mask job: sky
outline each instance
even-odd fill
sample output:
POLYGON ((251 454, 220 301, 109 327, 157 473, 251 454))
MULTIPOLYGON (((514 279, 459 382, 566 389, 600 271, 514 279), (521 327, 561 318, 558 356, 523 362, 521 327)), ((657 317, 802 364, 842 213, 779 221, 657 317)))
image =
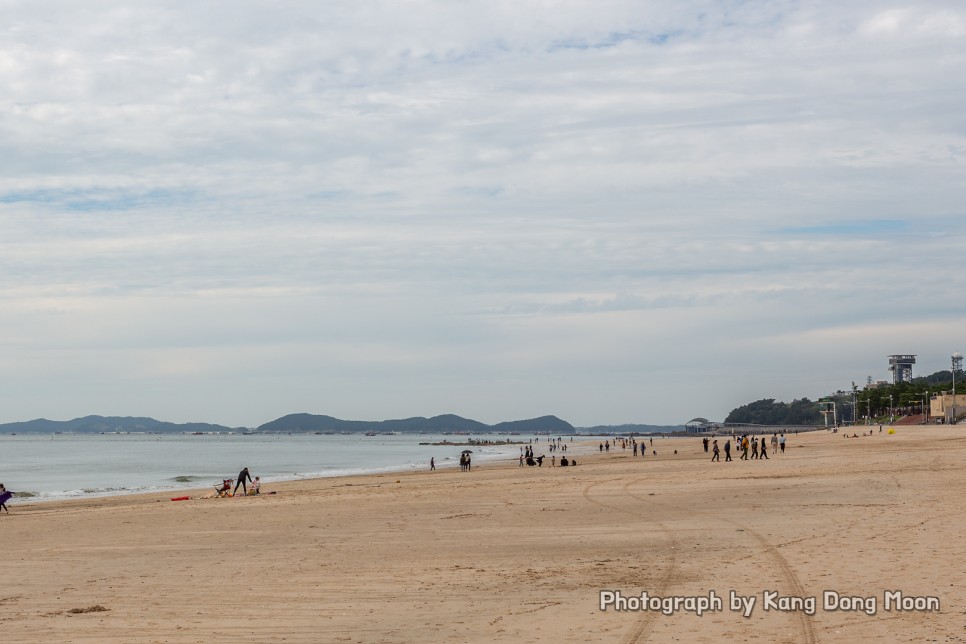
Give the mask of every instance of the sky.
POLYGON ((208 2, 0 1, 0 422, 103 414, 253 426, 299 411, 366 421, 452 413, 490 423, 554 414, 578 426, 631 423, 682 424, 697 416, 722 421, 731 409, 762 398, 790 401, 889 378, 888 354, 918 354, 915 376, 950 368, 950 353, 966 350, 966 7, 960 1, 499 1, 208 2))

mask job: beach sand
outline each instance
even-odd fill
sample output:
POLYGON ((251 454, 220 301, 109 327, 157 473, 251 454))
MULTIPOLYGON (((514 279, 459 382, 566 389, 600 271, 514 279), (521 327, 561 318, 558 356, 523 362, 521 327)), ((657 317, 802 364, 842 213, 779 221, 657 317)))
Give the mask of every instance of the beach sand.
POLYGON ((0 523, 5 552, 0 593, 0 638, 5 642, 668 642, 723 642, 966 641, 966 589, 961 582, 966 563, 965 428, 897 427, 895 433, 849 439, 825 431, 791 436, 786 451, 766 461, 710 463, 698 439, 655 439, 658 455, 634 459, 629 450, 581 458, 578 468, 520 468, 513 462, 434 472, 312 480, 262 486, 279 493, 250 498, 173 501, 154 495, 26 505, 14 501, 0 523), (606 589, 632 596, 708 596, 711 591, 723 599, 723 610, 709 613, 599 610, 599 591, 606 589), (823 610, 823 591, 876 599, 875 613, 823 610), (940 611, 885 610, 885 592, 940 598, 940 611), (762 607, 765 591, 817 599, 815 614, 762 607), (749 618, 729 606, 729 591, 757 599, 749 618))

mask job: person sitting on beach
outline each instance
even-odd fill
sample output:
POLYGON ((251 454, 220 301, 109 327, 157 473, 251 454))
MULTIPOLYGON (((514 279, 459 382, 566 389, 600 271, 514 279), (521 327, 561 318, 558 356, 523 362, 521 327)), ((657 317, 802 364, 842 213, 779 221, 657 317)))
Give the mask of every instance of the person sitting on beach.
POLYGON ((252 483, 252 489, 247 493, 250 495, 260 495, 260 477, 257 475, 252 483))
POLYGON ((566 467, 570 464, 566 456, 562 456, 560 463, 561 468, 562 467, 566 467))
POLYGON ((223 479, 223 482, 220 487, 215 486, 215 490, 218 496, 228 496, 230 492, 233 479, 223 479))

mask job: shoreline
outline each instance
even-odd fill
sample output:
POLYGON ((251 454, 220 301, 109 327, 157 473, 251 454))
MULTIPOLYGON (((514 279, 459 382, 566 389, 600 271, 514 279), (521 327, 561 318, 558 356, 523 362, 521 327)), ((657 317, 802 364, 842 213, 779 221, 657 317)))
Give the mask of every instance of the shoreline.
MULTIPOLYGON (((18 506, 54 503, 141 496, 163 498, 172 494, 181 495, 188 493, 195 500, 218 485, 213 476, 209 486, 188 483, 147 490, 118 489, 101 492, 83 492, 79 494, 46 498, 36 494, 29 496, 19 496, 15 493, 12 501, 18 506)), ((411 463, 372 468, 350 468, 358 471, 335 470, 332 474, 311 473, 306 475, 278 476, 262 476, 262 484, 274 485, 296 482, 386 475, 428 473, 428 461, 418 467, 411 463)), ((578 450, 577 454, 585 457, 598 455, 593 449, 602 439, 615 438, 610 435, 574 435, 567 438, 583 439, 576 443, 567 443, 578 450)), ((521 447, 532 443, 520 441, 516 443, 449 443, 445 442, 428 444, 418 442, 418 446, 455 447, 521 447)), ((642 439, 658 439, 664 441, 701 442, 705 434, 654 434, 633 436, 642 439)), ((504 461, 511 467, 517 465, 517 456, 491 455, 474 460, 474 465, 490 465, 504 461)), ((437 470, 444 470, 458 467, 458 461, 445 459, 436 463, 437 470)), ((802 432, 802 435, 813 433, 826 432, 825 428, 818 428, 802 432)), ((719 438, 725 439, 731 435, 719 434, 719 438)), ((544 454, 549 461, 550 454, 544 454)), ((707 438, 715 438, 709 433, 707 438)), ((542 434, 539 438, 547 439, 542 434)), ((734 452, 736 460, 738 452, 734 452)))
POLYGON ((162 493, 13 505, 0 519, 6 542, 12 546, 3 596, 5 641, 97 642, 228 642, 242 637, 263 642, 372 641, 406 642, 445 639, 470 642, 585 641, 761 641, 829 642, 873 638, 954 640, 961 635, 966 596, 954 564, 966 555, 959 537, 966 526, 961 460, 966 457, 966 427, 896 427, 896 433, 853 438, 823 432, 793 435, 785 452, 757 462, 711 463, 698 438, 654 440, 658 455, 634 459, 628 451, 579 455, 576 468, 520 467, 511 460, 472 468, 298 480, 270 485, 277 495, 172 502, 162 493), (724 597, 724 608, 707 612, 600 609, 602 590, 630 597, 724 597), (823 609, 824 592, 878 600, 874 611, 823 609), (936 597, 941 610, 885 608, 886 590, 907 598, 936 597), (766 591, 782 597, 818 598, 815 611, 768 609, 766 591), (757 600, 748 617, 728 607, 730 592, 757 600))
MULTIPOLYGON (((160 500, 170 500, 171 493, 180 496, 187 492, 192 500, 208 500, 203 497, 217 485, 214 480, 210 486, 186 485, 148 491, 123 491, 100 493, 86 493, 82 496, 47 498, 40 498, 36 496, 20 497, 14 494, 12 506, 25 507, 40 505, 83 503, 87 501, 142 498, 152 502, 160 500)), ((288 478, 262 477, 263 490, 268 486, 279 489, 303 482, 337 481, 342 479, 351 480, 370 477, 378 478, 407 475, 406 476, 430 475, 428 461, 418 470, 409 465, 401 465, 356 472, 339 472, 328 476, 310 475, 288 478)), ((473 466, 477 472, 482 468, 490 469, 494 466, 505 468, 517 468, 518 456, 493 455, 473 462, 473 466)), ((571 443, 576 449, 576 454, 585 458, 592 453, 588 450, 597 443, 589 440, 585 443, 571 443)), ((436 463, 437 471, 447 471, 458 470, 460 464, 456 461, 447 459, 436 463)), ((548 454, 544 467, 550 467, 548 454)), ((524 443, 510 445, 514 447, 525 445, 524 443)))

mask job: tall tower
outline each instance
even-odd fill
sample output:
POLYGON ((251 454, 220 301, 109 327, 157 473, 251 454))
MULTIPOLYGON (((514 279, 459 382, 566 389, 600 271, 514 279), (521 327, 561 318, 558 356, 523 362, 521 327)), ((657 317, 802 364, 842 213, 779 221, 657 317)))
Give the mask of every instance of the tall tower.
POLYGON ((912 366, 916 361, 916 355, 889 355, 889 368, 893 375, 893 384, 897 384, 911 381, 912 377, 912 366))

